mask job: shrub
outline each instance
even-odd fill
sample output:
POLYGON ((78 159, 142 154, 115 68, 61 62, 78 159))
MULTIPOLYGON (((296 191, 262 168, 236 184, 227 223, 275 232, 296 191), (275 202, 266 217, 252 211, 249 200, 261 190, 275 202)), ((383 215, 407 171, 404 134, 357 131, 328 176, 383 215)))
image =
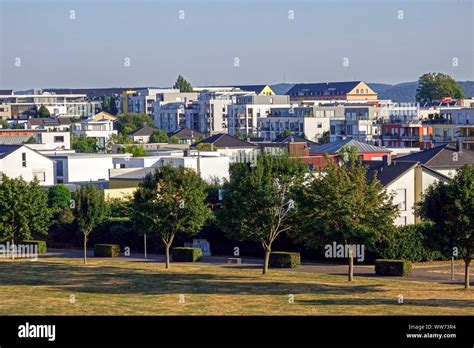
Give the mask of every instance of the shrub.
POLYGON ((174 262, 195 262, 201 260, 202 256, 202 252, 201 249, 197 248, 187 247, 177 247, 172 249, 172 258, 174 262))
POLYGON ((404 260, 395 260, 379 259, 375 261, 375 271, 377 275, 400 276, 406 276, 411 274, 411 270, 412 266, 410 261, 404 260))
POLYGON ((397 227, 387 239, 384 246, 380 250, 380 257, 387 259, 398 259, 409 260, 413 262, 437 259, 444 257, 441 253, 432 249, 427 245, 425 236, 430 233, 431 225, 428 223, 418 223, 420 224, 409 225, 397 227))
POLYGON ((117 244, 95 244, 94 247, 94 256, 97 257, 116 257, 120 256, 120 246, 117 244))
POLYGON ((269 265, 270 268, 294 268, 300 265, 301 263, 300 257, 300 253, 292 252, 271 252, 270 254, 269 265))
POLYGON ((46 253, 47 251, 46 241, 36 240, 25 240, 20 244, 27 245, 37 245, 37 252, 41 254, 42 253, 46 253))

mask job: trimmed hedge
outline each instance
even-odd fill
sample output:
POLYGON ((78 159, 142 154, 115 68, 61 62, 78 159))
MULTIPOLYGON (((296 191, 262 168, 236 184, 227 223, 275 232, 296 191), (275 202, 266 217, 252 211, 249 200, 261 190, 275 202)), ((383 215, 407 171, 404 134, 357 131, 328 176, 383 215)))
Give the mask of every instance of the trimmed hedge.
POLYGON ((379 259, 375 261, 375 271, 377 275, 396 276, 406 276, 411 274, 412 265, 410 261, 404 260, 395 260, 379 259))
POLYGON ((120 246, 117 244, 95 244, 94 247, 94 256, 97 257, 116 257, 120 256, 120 246))
POLYGON ((379 257, 385 259, 397 259, 408 260, 413 262, 438 259, 443 258, 442 253, 431 248, 426 241, 426 236, 432 233, 431 228, 432 228, 431 223, 421 223, 397 227, 388 235, 388 239, 385 241, 385 245, 381 246, 380 250, 379 257))
POLYGON ((38 253, 46 253, 47 251, 47 246, 45 241, 39 240, 25 240, 21 242, 21 244, 26 245, 37 245, 37 249, 38 253))
POLYGON ((270 252, 269 267, 272 268, 295 268, 301 264, 301 260, 300 253, 294 252, 270 252))
POLYGON ((172 260, 175 262, 195 262, 201 260, 202 256, 202 252, 200 248, 184 247, 175 247, 172 251, 172 260))

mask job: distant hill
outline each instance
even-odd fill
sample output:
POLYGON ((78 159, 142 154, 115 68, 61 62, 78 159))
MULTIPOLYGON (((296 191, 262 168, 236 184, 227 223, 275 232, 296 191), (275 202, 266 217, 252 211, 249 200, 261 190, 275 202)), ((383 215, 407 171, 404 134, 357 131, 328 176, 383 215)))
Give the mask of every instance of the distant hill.
MULTIPOLYGON (((415 102, 416 90, 419 82, 407 82, 394 85, 385 84, 377 83, 367 83, 371 88, 379 94, 378 97, 380 99, 390 99, 396 102, 415 102)), ((459 84, 463 89, 466 97, 474 97, 474 81, 458 81, 459 84)))
MULTIPOLYGON (((378 93, 378 99, 389 99, 395 102, 415 102, 416 91, 418 84, 417 80, 414 82, 407 82, 393 85, 381 83, 367 83, 374 91, 378 93)), ((458 81, 465 93, 466 97, 474 97, 474 81, 458 81)), ((271 86, 276 94, 284 94, 296 84, 289 83, 279 83, 271 86)))

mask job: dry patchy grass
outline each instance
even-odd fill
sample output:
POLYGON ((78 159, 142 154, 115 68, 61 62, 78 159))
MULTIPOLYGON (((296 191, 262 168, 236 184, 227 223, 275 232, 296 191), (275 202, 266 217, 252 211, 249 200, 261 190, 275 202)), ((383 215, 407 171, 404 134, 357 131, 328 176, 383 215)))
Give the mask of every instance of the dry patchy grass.
POLYGON ((155 262, 118 259, 90 259, 88 265, 82 265, 80 259, 62 259, 48 258, 33 262, 26 260, 0 260, 0 315, 411 315, 474 315, 474 293, 464 290, 460 285, 428 283, 372 277, 357 277, 353 283, 348 283, 345 276, 272 270, 264 277, 258 268, 243 268, 225 265, 197 264, 172 264, 171 270, 165 270, 163 265, 155 262), (404 303, 398 304, 399 295, 403 295, 404 303), (75 296, 75 303, 70 303, 70 295, 75 296), (289 303, 290 295, 294 295, 294 303, 289 303))

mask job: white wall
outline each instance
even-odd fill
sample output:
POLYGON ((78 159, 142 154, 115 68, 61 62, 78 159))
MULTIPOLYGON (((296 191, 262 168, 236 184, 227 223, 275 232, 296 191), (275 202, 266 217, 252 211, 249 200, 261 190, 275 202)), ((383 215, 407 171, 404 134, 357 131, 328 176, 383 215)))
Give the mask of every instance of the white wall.
POLYGON ((404 201, 404 210, 403 208, 399 210, 400 215, 395 220, 396 225, 406 225, 415 223, 415 217, 413 209, 415 202, 415 166, 403 175, 393 182, 386 187, 388 194, 394 193, 394 204, 404 201))
POLYGON ((24 146, 6 156, 2 159, 0 159, 0 172, 12 178, 17 178, 21 176, 25 181, 32 181, 36 175, 39 181, 40 185, 45 186, 54 185, 54 161, 25 146, 24 146), (23 166, 23 159, 22 154, 26 153, 26 167, 23 166))

